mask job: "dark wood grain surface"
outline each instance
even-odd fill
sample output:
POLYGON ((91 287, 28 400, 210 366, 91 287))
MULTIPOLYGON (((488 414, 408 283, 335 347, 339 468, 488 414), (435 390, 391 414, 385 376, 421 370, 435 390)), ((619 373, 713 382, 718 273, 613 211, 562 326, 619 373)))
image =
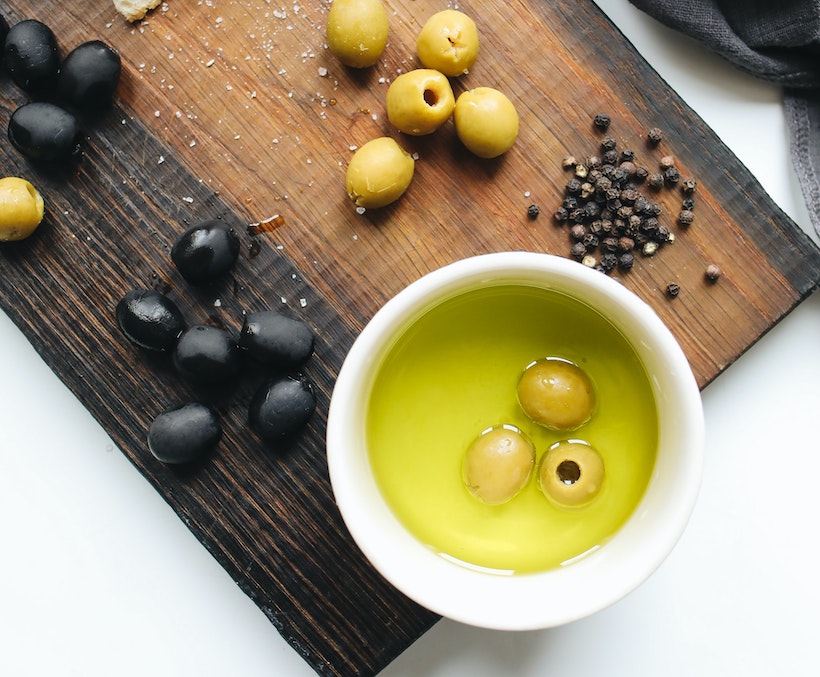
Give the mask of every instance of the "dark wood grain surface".
MULTIPOLYGON (((57 374, 96 417, 131 461, 307 662, 321 674, 375 674, 438 619, 394 591, 362 558, 339 519, 328 481, 324 450, 326 411, 336 374, 356 334, 382 303, 409 282, 441 265, 472 254, 512 249, 568 253, 567 232, 551 222, 550 213, 560 202, 567 176, 561 168, 562 157, 595 152, 600 137, 590 125, 595 112, 608 111, 621 147, 633 147, 648 165, 671 152, 683 173, 698 178, 696 222, 658 256, 639 259, 622 282, 650 303, 679 339, 703 387, 814 289, 820 278, 820 254, 807 237, 776 207, 742 164, 642 60, 593 3, 488 2, 460 5, 478 21, 483 52, 469 75, 454 83, 456 91, 480 85, 499 87, 515 102, 521 117, 521 136, 513 151, 497 161, 481 161, 462 151, 450 125, 428 138, 405 138, 390 130, 382 104, 388 83, 398 72, 416 66, 413 45, 421 23, 441 2, 388 3, 392 38, 382 60, 371 70, 356 73, 338 65, 324 48, 324 24, 329 2, 308 2, 276 8, 264 1, 171 2, 136 25, 126 24, 107 2, 13 0, 4 9, 10 21, 36 17, 53 27, 64 54, 83 40, 101 38, 121 52, 124 71, 115 107, 87 128, 83 155, 67 167, 34 167, 2 140, 2 174, 27 176, 47 199, 47 217, 35 236, 21 243, 0 245, 0 304, 57 374), (317 349, 305 372, 318 384, 319 409, 304 434, 288 448, 272 449, 249 432, 245 420, 248 402, 261 374, 248 372, 231 391, 210 396, 226 430, 218 451, 193 468, 177 471, 153 460, 144 440, 149 421, 170 404, 201 396, 178 379, 165 361, 149 359, 121 339, 112 315, 119 296, 136 286, 164 289, 181 306, 189 320, 239 328, 243 311, 284 307, 307 320, 318 336, 317 349), (344 196, 344 170, 354 148, 381 134, 391 134, 419 157, 412 187, 395 206, 359 215, 344 196), (196 289, 186 284, 170 265, 169 247, 187 225, 214 216, 236 225, 244 248, 234 274, 214 286, 196 289), (652 125, 664 128, 666 139, 659 150, 646 147, 645 133, 652 125), (724 270, 718 284, 706 284, 702 270, 711 262, 724 270), (534 201, 543 207, 539 219, 528 220, 525 208, 534 201), (663 294, 669 281, 682 287, 674 301, 663 294)), ((3 122, 26 97, 4 75, 0 82, 3 122)), ((672 229, 681 195, 667 190, 661 199, 672 229)))

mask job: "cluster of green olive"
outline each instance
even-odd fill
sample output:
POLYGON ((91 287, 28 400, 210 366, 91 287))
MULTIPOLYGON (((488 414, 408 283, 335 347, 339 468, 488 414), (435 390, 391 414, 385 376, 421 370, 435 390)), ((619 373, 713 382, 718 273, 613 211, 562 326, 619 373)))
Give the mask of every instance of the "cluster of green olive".
MULTIPOLYGON (((456 99, 449 79, 466 74, 476 61, 479 51, 479 37, 475 22, 463 12, 451 9, 437 12, 426 21, 417 38, 416 51, 422 67, 401 74, 390 84, 386 97, 386 110, 389 121, 400 132, 414 136, 431 135, 452 117, 458 137, 467 149, 477 156, 489 159, 503 154, 513 146, 518 136, 519 120, 515 107, 503 93, 491 87, 480 87, 463 92, 456 99)), ((394 202, 407 190, 413 177, 416 161, 392 137, 384 136, 372 140, 360 147, 351 159, 346 176, 346 190, 351 200, 360 208, 378 208, 394 202)), ((366 68, 376 63, 386 47, 389 27, 387 13, 381 0, 334 0, 327 21, 328 49, 344 64, 356 68, 366 68)))
MULTIPOLYGON (((558 358, 545 358, 533 362, 525 368, 517 384, 517 399, 524 413, 534 422, 553 430, 568 431, 576 430, 590 420, 596 408, 596 398, 593 385, 587 374, 573 362, 558 358)), ((536 464, 536 448, 530 438, 518 427, 510 424, 500 424, 484 430, 467 449, 462 464, 462 474, 465 485, 476 498, 489 505, 508 503, 526 485, 536 464)), ((538 465, 537 474, 539 488, 552 503, 562 507, 575 508, 589 503, 600 491, 605 475, 604 465, 600 455, 588 442, 577 439, 564 439, 550 446, 543 455, 538 465)))

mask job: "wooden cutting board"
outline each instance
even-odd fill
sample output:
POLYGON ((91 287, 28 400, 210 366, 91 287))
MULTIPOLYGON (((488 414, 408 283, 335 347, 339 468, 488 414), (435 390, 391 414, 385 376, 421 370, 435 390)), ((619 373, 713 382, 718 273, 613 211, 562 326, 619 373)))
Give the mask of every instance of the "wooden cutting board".
MULTIPOLYGON (((652 258, 641 258, 622 281, 654 307, 681 342, 701 386, 706 385, 815 288, 820 277, 820 252, 776 206, 737 159, 637 54, 592 2, 487 1, 459 5, 477 21, 483 50, 471 73, 453 84, 457 92, 480 85, 498 87, 514 101, 522 121, 517 147, 496 162, 474 159, 459 146, 450 124, 429 138, 406 138, 389 129, 383 100, 390 79, 415 66, 414 39, 425 18, 446 5, 438 1, 387 2, 392 37, 381 62, 364 73, 343 68, 324 47, 325 1, 280 4, 257 0, 171 1, 134 26, 122 21, 109 2, 12 0, 4 5, 10 22, 37 17, 54 28, 63 53, 87 39, 103 39, 119 51, 125 68, 115 108, 88 128, 83 156, 69 167, 34 167, 2 140, 2 174, 28 176, 47 197, 47 217, 37 234, 26 242, 0 245, 0 303, 59 377, 72 389, 138 469, 304 659, 320 674, 374 674, 438 620, 395 591, 363 560, 340 520, 329 486, 324 451, 325 416, 335 377, 357 332, 385 300, 422 274, 467 255, 512 249, 568 254, 567 231, 551 222, 568 176, 561 167, 562 157, 594 153, 601 138, 590 122, 599 110, 612 116, 611 134, 651 166, 672 153, 682 173, 698 179, 696 221, 683 233, 674 223, 682 196, 665 190, 659 199, 678 241, 652 258), (195 396, 164 362, 148 359, 123 341, 113 319, 114 304, 127 290, 139 287, 161 288, 180 304, 189 320, 239 328, 241 312, 286 306, 309 321, 318 336, 316 354, 305 371, 319 386, 319 409, 305 433, 288 449, 271 449, 246 429, 245 412, 258 376, 251 375, 213 401, 226 430, 219 452, 184 472, 156 463, 145 448, 146 429, 161 409, 195 396), (357 214, 344 195, 344 171, 354 148, 383 133, 394 136, 418 157, 416 176, 407 194, 391 208, 357 214), (243 237, 243 252, 232 277, 211 287, 197 290, 185 284, 169 263, 169 247, 187 225, 214 216, 235 225, 243 237), (666 132, 660 149, 647 148, 644 133, 656 125, 666 132), (724 274, 716 284, 706 284, 702 273, 709 263, 720 265, 724 274), (675 300, 664 295, 670 281, 682 288, 675 300), (540 218, 527 219, 530 203, 542 205, 540 218)), ((0 82, 3 122, 27 98, 4 77, 0 82)))

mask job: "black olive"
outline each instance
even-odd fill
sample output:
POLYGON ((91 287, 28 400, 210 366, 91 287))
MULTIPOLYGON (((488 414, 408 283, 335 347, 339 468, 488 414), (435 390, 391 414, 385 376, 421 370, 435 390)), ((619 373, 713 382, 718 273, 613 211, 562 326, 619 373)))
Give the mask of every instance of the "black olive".
POLYGON ((27 19, 19 22, 9 29, 4 45, 4 56, 7 69, 13 81, 21 88, 28 92, 39 93, 52 89, 56 82, 60 64, 57 42, 52 30, 44 23, 31 19, 27 19))
POLYGON ((15 148, 31 159, 44 162, 65 160, 79 151, 80 143, 80 129, 77 120, 73 114, 53 104, 44 102, 32 102, 19 107, 11 116, 8 127, 8 137, 15 148))
POLYGON ((116 306, 115 315, 121 330, 130 341, 139 346, 148 350, 166 352, 172 350, 185 327, 185 322, 182 312, 168 297, 155 290, 133 290, 126 293, 116 306))
POLYGON ((260 362, 285 370, 301 366, 312 355, 314 347, 314 334, 307 324, 301 320, 287 316, 277 311, 262 311, 248 314, 245 318, 239 340, 240 347, 246 350, 249 355, 260 362))
POLYGON ((238 257, 240 246, 239 238, 235 230, 218 220, 209 220, 191 227, 178 239, 172 248, 171 257, 182 276, 192 284, 203 284, 214 280, 232 268, 238 257))
POLYGON ((173 361, 177 371, 183 378, 196 385, 214 385, 226 382, 238 374, 241 366, 241 355, 234 337, 226 330, 207 325, 196 325, 186 329, 179 337, 173 355, 173 361))
POLYGON ((191 402, 168 410, 157 416, 149 428, 147 439, 149 450, 160 461, 171 464, 178 464, 190 462, 213 450, 221 439, 222 429, 217 417, 211 409, 204 405, 196 402, 191 402))
POLYGON ((118 53, 102 41, 94 40, 79 45, 66 56, 61 66, 59 75, 58 94, 62 102, 70 108, 87 113, 100 112, 109 106, 113 98, 121 73, 121 60, 118 53))
POLYGON ((253 397, 249 407, 249 425, 265 441, 273 443, 287 438, 302 429, 315 410, 316 400, 312 383, 303 376, 288 376, 270 380, 261 386, 253 397))

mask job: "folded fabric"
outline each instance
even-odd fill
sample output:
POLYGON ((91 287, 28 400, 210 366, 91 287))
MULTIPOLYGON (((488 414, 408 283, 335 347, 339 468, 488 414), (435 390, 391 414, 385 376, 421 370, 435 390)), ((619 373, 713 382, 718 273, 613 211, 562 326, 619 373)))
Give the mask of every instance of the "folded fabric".
POLYGON ((630 0, 632 4, 664 24, 697 40, 750 74, 782 85, 790 138, 791 156, 814 229, 820 236, 820 0, 657 0, 630 0))

